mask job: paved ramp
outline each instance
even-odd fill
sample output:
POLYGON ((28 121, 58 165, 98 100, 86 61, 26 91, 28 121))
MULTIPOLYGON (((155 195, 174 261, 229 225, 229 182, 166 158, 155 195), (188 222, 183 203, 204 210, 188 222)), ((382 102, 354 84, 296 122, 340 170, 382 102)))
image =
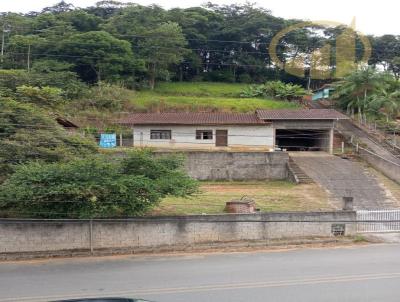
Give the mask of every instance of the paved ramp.
POLYGON ((396 156, 398 151, 392 149, 386 143, 382 143, 378 142, 378 140, 373 138, 373 136, 369 134, 364 130, 360 128, 353 123, 349 120, 345 121, 342 121, 339 123, 337 125, 338 130, 346 137, 348 138, 352 136, 356 138, 370 150, 375 153, 384 158, 392 162, 400 164, 400 156, 396 156))
POLYGON ((338 208, 341 208, 342 204, 341 200, 343 196, 353 196, 355 209, 385 209, 398 207, 398 202, 384 187, 369 170, 365 168, 362 164, 352 160, 345 159, 322 152, 293 152, 289 155, 297 165, 310 177, 318 184, 329 192, 332 204, 338 208))

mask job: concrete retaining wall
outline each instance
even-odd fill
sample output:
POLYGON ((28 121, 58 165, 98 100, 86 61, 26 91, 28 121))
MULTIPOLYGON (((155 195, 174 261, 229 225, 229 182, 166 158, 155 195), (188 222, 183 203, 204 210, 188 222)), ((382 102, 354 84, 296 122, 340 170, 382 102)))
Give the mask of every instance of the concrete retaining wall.
POLYGON ((400 184, 400 166, 385 159, 365 149, 360 147, 358 151, 359 156, 372 166, 372 167, 381 172, 386 176, 396 182, 400 184))
POLYGON ((185 152, 186 159, 185 168, 188 174, 192 177, 199 180, 282 180, 287 178, 287 165, 289 158, 288 154, 283 152, 207 152, 196 151, 192 152, 185 152))
POLYGON ((346 235, 355 235, 355 211, 343 211, 341 212, 319 212, 315 213, 305 212, 253 214, 207 215, 196 216, 162 217, 141 218, 114 220, 27 220, 0 219, 0 259, 14 258, 19 255, 28 255, 38 253, 53 255, 61 255, 67 251, 71 252, 76 251, 105 250, 111 253, 121 250, 132 252, 161 250, 166 247, 171 250, 178 250, 183 247, 194 246, 209 243, 223 244, 229 242, 252 241, 264 241, 276 239, 320 237, 331 237, 332 224, 344 224, 346 228, 346 235))

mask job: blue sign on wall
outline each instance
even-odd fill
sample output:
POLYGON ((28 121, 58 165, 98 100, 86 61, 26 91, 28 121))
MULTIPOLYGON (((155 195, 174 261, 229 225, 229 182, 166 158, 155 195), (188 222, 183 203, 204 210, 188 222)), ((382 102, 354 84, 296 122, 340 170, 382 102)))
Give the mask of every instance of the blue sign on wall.
POLYGON ((99 142, 100 147, 105 148, 112 148, 116 147, 116 135, 115 133, 113 134, 101 134, 100 139, 100 144, 99 142))

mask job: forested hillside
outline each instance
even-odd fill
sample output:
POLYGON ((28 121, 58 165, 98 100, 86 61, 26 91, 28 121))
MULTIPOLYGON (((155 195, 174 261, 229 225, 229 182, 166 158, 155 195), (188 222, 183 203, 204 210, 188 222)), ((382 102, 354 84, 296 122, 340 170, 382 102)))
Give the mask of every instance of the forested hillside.
MULTIPOLYGON (((0 13, 1 50, 0 55, 0 217, 123 217, 143 214, 156 206, 165 196, 183 197, 196 192, 198 185, 181 172, 182 159, 172 157, 155 161, 148 152, 133 152, 125 159, 116 160, 115 156, 97 147, 95 139, 102 133, 116 133, 131 136, 132 130, 117 125, 116 120, 130 112, 205 111, 252 112, 256 109, 298 108, 304 105, 304 96, 311 94, 311 90, 329 83, 335 92, 336 106, 364 123, 371 121, 397 132, 400 107, 400 36, 368 37, 373 49, 367 66, 361 66, 338 79, 319 80, 310 78, 312 64, 306 59, 301 67, 306 77, 296 77, 283 72, 273 61, 269 53, 269 46, 274 36, 282 30, 301 21, 277 18, 269 11, 250 4, 221 6, 209 3, 202 7, 167 10, 157 6, 145 6, 108 1, 101 1, 91 7, 76 8, 65 2, 29 14, 0 13), (56 122, 61 119, 79 125, 78 131, 68 131, 56 122)), ((312 25, 289 32, 279 40, 276 50, 279 60, 284 64, 299 61, 322 48, 331 50, 328 72, 335 73, 336 38, 345 32, 345 27, 332 27, 324 28, 312 25)), ((356 61, 360 61, 366 46, 356 38, 356 61)))
MULTIPOLYGON (((221 6, 210 3, 203 7, 167 10, 157 6, 143 6, 135 4, 125 4, 114 1, 100 1, 94 6, 81 9, 64 2, 44 9, 40 12, 32 12, 28 14, 2 13, 0 19, 4 37, 3 52, 0 63, 3 69, 22 69, 32 72, 47 73, 56 72, 57 76, 70 79, 76 76, 86 83, 94 83, 104 81, 122 84, 127 88, 148 87, 153 88, 157 81, 214 81, 251 83, 277 79, 303 84, 306 80, 288 75, 275 67, 268 53, 268 47, 274 35, 288 26, 300 21, 287 20, 273 16, 270 11, 249 4, 221 6)), ((278 47, 278 55, 283 62, 313 51, 330 42, 334 54, 335 48, 335 38, 344 30, 340 28, 327 28, 317 34, 311 27, 294 31, 284 37, 278 47)), ((398 76, 400 69, 400 40, 398 36, 386 35, 381 37, 369 37, 373 48, 370 64, 382 66, 398 76)), ((359 42, 357 49, 360 57, 363 50, 359 42)), ((319 86, 321 81, 316 81, 312 86, 319 86)))

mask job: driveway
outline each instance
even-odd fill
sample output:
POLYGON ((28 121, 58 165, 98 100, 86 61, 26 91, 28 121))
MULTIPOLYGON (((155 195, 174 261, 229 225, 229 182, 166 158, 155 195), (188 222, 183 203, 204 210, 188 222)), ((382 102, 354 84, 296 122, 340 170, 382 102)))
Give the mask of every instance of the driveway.
POLYGON ((355 209, 380 209, 397 208, 399 205, 398 201, 393 197, 370 171, 360 163, 354 160, 345 159, 322 152, 291 152, 290 156, 301 169, 318 184, 329 192, 332 204, 337 208, 341 208, 342 204, 341 200, 343 196, 352 196, 354 199, 354 205, 355 209))

